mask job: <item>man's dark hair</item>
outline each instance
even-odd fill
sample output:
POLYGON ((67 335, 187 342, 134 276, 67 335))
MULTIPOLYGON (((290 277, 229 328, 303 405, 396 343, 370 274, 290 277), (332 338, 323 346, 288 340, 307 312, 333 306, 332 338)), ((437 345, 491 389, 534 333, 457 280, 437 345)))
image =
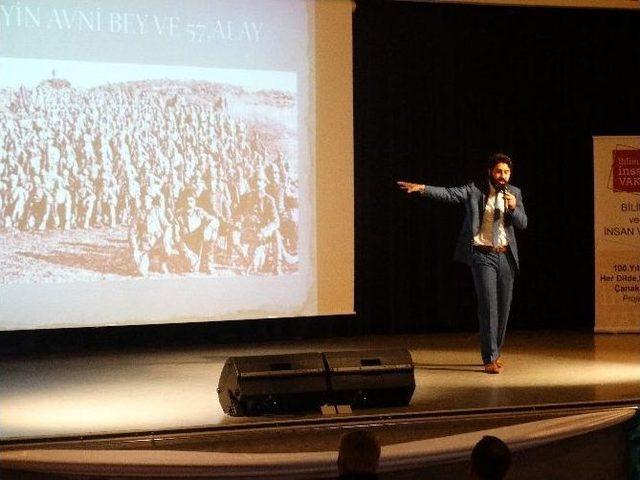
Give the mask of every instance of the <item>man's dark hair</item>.
POLYGON ((496 437, 492 436, 484 436, 481 440, 477 442, 472 451, 471 458, 471 470, 480 480, 502 480, 506 475, 511 463, 511 454, 509 448, 503 441, 496 437))
POLYGON ((499 163, 504 163, 508 165, 511 170, 513 167, 513 162, 511 158, 507 155, 503 153, 495 153, 490 155, 487 162, 487 167, 489 171, 492 171, 495 166, 499 163))

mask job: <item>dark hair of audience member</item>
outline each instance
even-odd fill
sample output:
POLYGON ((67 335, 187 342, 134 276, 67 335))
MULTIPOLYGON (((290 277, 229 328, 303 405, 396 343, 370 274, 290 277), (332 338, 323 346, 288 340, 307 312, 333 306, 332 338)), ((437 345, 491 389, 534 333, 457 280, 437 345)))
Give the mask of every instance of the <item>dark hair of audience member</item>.
POLYGON ((377 470, 379 462, 381 448, 378 441, 373 433, 365 430, 357 430, 346 433, 341 437, 340 442, 338 461, 338 469, 340 475, 355 474, 374 474, 377 470))
POLYGON ((501 480, 505 478, 511 464, 511 453, 508 447, 503 441, 496 437, 492 436, 484 436, 473 448, 471 456, 471 478, 482 480, 501 480))

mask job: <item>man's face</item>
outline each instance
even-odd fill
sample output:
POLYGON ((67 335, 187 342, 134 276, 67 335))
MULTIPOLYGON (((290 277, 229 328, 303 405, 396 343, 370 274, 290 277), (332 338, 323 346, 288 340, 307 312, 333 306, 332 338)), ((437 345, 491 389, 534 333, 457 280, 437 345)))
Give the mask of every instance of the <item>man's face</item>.
POLYGON ((496 188, 506 186, 509 182, 510 177, 511 173, 510 167, 505 163, 497 163, 489 173, 490 177, 492 183, 496 188))

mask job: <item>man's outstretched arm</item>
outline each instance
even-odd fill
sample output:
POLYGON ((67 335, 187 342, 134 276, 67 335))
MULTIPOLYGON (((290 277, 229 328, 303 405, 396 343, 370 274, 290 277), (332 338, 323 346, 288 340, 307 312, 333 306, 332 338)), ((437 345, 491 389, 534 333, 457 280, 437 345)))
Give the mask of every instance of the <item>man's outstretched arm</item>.
POLYGON ((457 187, 439 187, 403 181, 398 181, 397 184, 400 188, 410 194, 413 193, 418 193, 432 199, 450 203, 460 203, 464 201, 468 198, 469 190, 468 185, 457 187))

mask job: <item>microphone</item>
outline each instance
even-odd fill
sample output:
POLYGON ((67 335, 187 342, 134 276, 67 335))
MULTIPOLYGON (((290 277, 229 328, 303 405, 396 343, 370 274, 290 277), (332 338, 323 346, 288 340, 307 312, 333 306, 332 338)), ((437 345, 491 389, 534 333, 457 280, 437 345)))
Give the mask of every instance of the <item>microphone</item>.
POLYGON ((507 184, 505 183, 499 185, 499 191, 502 192, 503 196, 503 208, 504 212, 507 212, 508 208, 507 199, 506 201, 505 194, 508 193, 507 184))

